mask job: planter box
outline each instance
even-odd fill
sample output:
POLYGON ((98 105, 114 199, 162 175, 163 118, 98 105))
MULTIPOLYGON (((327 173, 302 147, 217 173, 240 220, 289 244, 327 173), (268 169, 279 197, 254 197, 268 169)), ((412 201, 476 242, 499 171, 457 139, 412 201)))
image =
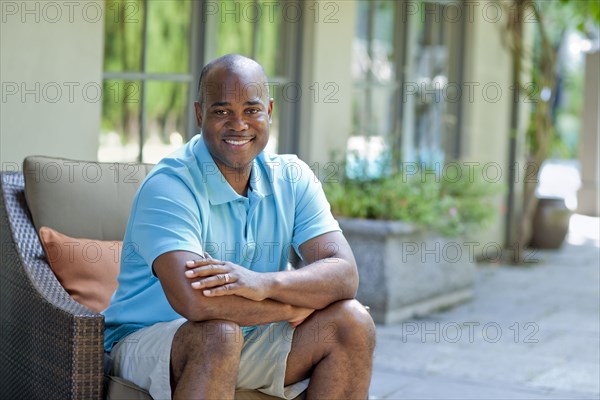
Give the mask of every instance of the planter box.
POLYGON ((472 298, 476 268, 472 251, 460 238, 446 238, 417 228, 410 224, 397 221, 386 221, 338 218, 339 224, 352 248, 357 262, 360 280, 357 298, 361 303, 370 307, 372 316, 377 323, 390 324, 440 309, 447 308, 472 298))

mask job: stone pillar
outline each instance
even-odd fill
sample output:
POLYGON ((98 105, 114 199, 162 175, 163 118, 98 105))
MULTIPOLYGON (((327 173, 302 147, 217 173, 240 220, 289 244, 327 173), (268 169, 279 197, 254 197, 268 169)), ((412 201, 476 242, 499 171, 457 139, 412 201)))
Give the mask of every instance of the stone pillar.
POLYGON ((599 204, 600 158, 599 160, 600 148, 600 76, 597 71, 600 71, 600 51, 587 55, 586 59, 585 70, 584 108, 582 116, 582 126, 579 144, 579 159, 581 163, 581 172, 582 186, 578 194, 578 213, 594 216, 600 216, 599 204))
POLYGON ((302 66, 302 87, 299 148, 298 155, 311 166, 323 165, 331 159, 332 152, 345 153, 347 143, 352 127, 352 75, 351 71, 353 42, 356 26, 357 1, 340 1, 334 2, 318 1, 306 3, 303 31, 302 66), (335 16, 331 21, 326 17, 331 10, 335 10, 335 16), (315 15, 315 7, 320 9, 320 13, 315 15))

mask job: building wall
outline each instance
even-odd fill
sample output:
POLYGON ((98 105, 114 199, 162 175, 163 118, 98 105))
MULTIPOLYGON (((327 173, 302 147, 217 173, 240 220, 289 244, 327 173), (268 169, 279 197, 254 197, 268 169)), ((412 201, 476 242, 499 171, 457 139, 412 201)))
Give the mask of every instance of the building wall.
POLYGON ((0 117, 0 158, 3 170, 11 170, 20 165, 25 156, 36 154, 93 160, 97 158, 98 132, 100 127, 104 17, 104 1, 78 2, 14 2, 2 1, 0 5, 2 12, 0 60, 2 93, 0 117))
MULTIPOLYGON (((56 11, 39 2, 3 2, 2 45, 2 62, 1 161, 13 169, 28 154, 41 154, 90 160, 96 158, 101 111, 101 99, 98 93, 102 80, 103 32, 103 2, 87 2, 96 6, 77 5, 71 10, 62 3, 56 3, 63 15, 57 19, 56 11)), ((505 20, 494 22, 483 17, 483 2, 474 11, 472 20, 466 20, 465 66, 464 81, 474 86, 473 101, 466 99, 463 110, 462 159, 466 162, 476 162, 486 167, 486 177, 506 190, 496 198, 498 217, 493 226, 477 238, 483 245, 490 242, 503 244, 505 198, 508 184, 508 150, 512 96, 510 89, 512 81, 510 55, 502 42, 505 20)), ((330 160, 333 152, 343 152, 350 134, 352 119, 351 101, 352 79, 351 73, 352 43, 356 22, 356 2, 336 2, 339 8, 333 16, 333 20, 325 18, 330 10, 320 9, 319 17, 303 19, 301 119, 300 156, 310 164, 317 162, 322 166, 330 160)), ((471 96, 465 88, 462 96, 471 96)))
POLYGON ((487 247, 489 251, 482 257, 494 259, 496 249, 504 246, 506 200, 509 184, 509 140, 511 128, 512 93, 512 58, 508 49, 503 42, 505 31, 505 17, 497 22, 492 7, 485 8, 488 2, 474 3, 472 21, 466 20, 466 50, 464 62, 463 121, 461 144, 463 162, 476 163, 483 168, 482 175, 485 180, 493 183, 499 192, 493 200, 498 212, 494 222, 483 232, 478 232, 474 241, 480 243, 477 249, 479 253, 487 247), (471 98, 470 90, 467 86, 473 87, 471 98))
POLYGON ((584 107, 582 118, 582 126, 579 150, 579 159, 581 163, 581 170, 582 186, 578 194, 578 212, 584 214, 594 216, 599 216, 600 210, 599 198, 600 178, 600 85, 600 79, 598 73, 600 69, 600 51, 586 55, 585 74, 584 107))

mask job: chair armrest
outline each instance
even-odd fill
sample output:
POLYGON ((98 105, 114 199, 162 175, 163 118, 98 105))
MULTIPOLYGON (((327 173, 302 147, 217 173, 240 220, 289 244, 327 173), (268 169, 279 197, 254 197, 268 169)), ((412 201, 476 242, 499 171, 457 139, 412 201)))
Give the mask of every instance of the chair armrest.
POLYGON ((23 187, 23 174, 2 172, 0 179, 0 241, 2 248, 2 259, 0 263, 0 356, 3 360, 0 364, 0 398, 81 399, 101 399, 103 395, 103 339, 104 317, 75 302, 61 286, 48 264, 26 204, 23 187))

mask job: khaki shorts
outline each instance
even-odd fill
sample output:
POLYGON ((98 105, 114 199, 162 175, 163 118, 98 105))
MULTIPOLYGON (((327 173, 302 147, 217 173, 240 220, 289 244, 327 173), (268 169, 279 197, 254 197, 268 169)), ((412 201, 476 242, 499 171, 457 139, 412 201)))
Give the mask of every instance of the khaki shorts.
MULTIPOLYGON (((139 330, 127 336, 114 346, 110 356, 114 359, 113 374, 130 381, 147 390, 154 400, 171 399, 170 372, 170 355, 173 338, 179 327, 188 320, 182 318, 174 321, 159 323, 139 330)), ((308 387, 309 379, 284 387, 285 370, 287 358, 291 348, 294 329, 286 322, 280 322, 257 327, 245 336, 237 382, 236 389, 249 389, 258 390, 269 395, 287 399, 295 398, 308 387)))

